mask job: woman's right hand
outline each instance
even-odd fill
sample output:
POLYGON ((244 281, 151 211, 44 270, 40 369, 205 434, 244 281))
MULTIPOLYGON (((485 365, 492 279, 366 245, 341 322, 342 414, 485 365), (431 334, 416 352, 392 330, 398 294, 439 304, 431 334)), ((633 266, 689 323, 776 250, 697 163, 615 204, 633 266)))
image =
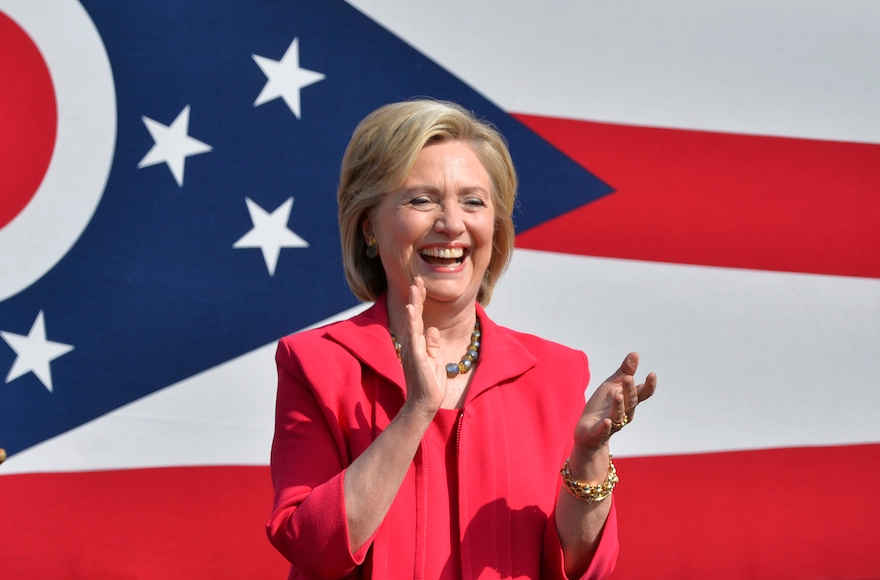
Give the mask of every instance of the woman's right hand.
POLYGON ((440 335, 438 329, 433 327, 425 328, 423 318, 423 310, 426 297, 425 285, 421 277, 416 277, 410 288, 409 302, 406 306, 407 319, 404 334, 400 339, 401 346, 400 355, 406 383, 407 395, 405 407, 428 414, 432 418, 441 407, 446 393, 447 375, 440 351, 440 335))
POLYGON ((346 512, 348 518, 350 547, 353 553, 361 548, 376 531, 386 515, 412 462, 427 429, 443 402, 446 392, 446 378, 445 367, 439 358, 440 350, 439 331, 435 328, 424 329, 423 313, 426 291, 421 277, 416 279, 410 289, 410 298, 406 308, 406 321, 402 336, 398 337, 401 346, 400 353, 407 389, 407 398, 403 408, 371 444, 348 468, 344 479, 346 512))

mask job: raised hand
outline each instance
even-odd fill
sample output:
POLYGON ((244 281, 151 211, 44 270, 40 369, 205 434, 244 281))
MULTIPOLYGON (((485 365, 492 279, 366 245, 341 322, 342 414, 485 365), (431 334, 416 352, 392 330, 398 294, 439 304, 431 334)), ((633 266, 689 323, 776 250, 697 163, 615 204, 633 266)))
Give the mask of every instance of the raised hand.
POLYGON ((598 448, 604 445, 614 433, 633 420, 637 405, 654 394, 657 383, 656 374, 652 372, 648 374, 644 383, 636 385, 634 377, 638 367, 639 357, 638 353, 632 352, 626 356, 619 369, 601 384, 594 392, 586 404, 582 415, 575 428, 575 443, 588 449, 598 448))
POLYGON ((440 407, 446 394, 447 375, 440 351, 440 332, 434 327, 424 328, 423 311, 426 294, 424 283, 421 277, 416 277, 410 288, 409 302, 406 306, 407 317, 404 335, 400 338, 401 348, 400 353, 407 389, 407 404, 428 413, 433 416, 440 407))
MULTIPOLYGON (((657 379, 655 373, 649 373, 644 383, 637 386, 634 379, 639 360, 638 353, 628 353, 619 369, 595 390, 587 402, 575 428, 574 444, 569 461, 569 475, 582 484, 595 485, 607 480, 611 472, 608 442, 611 435, 633 419, 637 405, 652 395, 656 389, 657 379)), ((563 549, 566 574, 570 577, 580 577, 586 570, 598 544, 601 532, 611 508, 611 501, 584 502, 561 489, 555 513, 557 529, 563 549)))
POLYGON ((349 527, 349 541, 353 551, 363 546, 375 532, 386 516, 419 447, 421 440, 443 401, 446 390, 446 377, 444 365, 439 359, 440 336, 436 328, 424 329, 423 314, 426 291, 423 281, 417 277, 410 289, 409 301, 406 307, 406 319, 401 336, 397 336, 407 389, 407 399, 403 408, 360 456, 356 458, 348 468, 344 480, 345 504, 349 527))

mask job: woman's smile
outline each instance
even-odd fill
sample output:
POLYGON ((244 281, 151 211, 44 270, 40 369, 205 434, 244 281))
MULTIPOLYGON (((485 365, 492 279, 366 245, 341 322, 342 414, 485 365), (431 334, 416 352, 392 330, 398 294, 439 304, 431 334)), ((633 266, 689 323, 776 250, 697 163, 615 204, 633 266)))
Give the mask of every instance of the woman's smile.
POLYGON ((467 249, 461 246, 453 247, 430 247, 419 249, 419 254, 425 262, 433 266, 442 267, 453 268, 462 264, 467 254, 467 249))

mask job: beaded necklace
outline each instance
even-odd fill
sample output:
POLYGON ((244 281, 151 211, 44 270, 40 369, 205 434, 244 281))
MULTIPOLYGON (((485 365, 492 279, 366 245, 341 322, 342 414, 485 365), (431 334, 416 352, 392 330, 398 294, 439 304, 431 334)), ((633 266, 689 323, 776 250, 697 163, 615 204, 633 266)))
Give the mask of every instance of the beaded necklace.
MULTIPOLYGON (((478 359, 480 347, 480 340, 481 334, 479 317, 477 318, 469 347, 459 363, 448 363, 445 367, 447 378, 453 378, 461 374, 465 374, 471 370, 478 359)), ((400 353, 401 345, 392 331, 390 334, 398 359, 401 360, 400 353)))

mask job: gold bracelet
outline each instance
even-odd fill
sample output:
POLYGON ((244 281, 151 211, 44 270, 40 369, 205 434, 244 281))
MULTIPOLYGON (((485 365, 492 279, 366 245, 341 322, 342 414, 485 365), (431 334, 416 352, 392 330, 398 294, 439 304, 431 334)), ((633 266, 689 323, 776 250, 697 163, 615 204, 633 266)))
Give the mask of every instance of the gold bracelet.
POLYGON ((564 466, 560 471, 565 487, 571 495, 578 499, 589 503, 601 501, 610 496, 615 486, 619 481, 614 464, 609 453, 609 469, 608 474, 604 482, 594 485, 590 485, 584 484, 573 478, 570 470, 569 461, 570 458, 566 459, 564 466))

